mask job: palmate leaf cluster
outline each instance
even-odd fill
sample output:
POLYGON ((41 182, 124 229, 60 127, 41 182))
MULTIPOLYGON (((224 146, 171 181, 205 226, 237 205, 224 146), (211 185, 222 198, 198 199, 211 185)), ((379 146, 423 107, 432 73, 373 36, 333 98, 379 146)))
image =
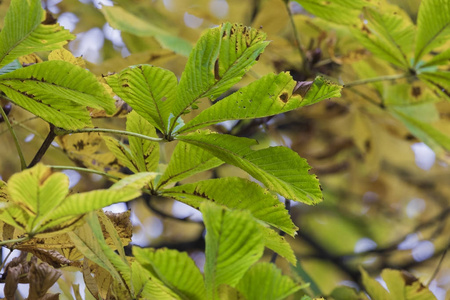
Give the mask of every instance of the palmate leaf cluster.
MULTIPOLYGON (((50 123, 62 140, 69 144, 75 134, 92 129, 95 110, 105 116, 118 114, 115 101, 120 98, 133 109, 126 116, 126 140, 113 136, 102 136, 114 164, 127 168, 111 170, 96 165, 97 152, 92 150, 92 169, 118 181, 108 189, 71 194, 67 177, 41 164, 14 175, 6 182, 0 182, 0 219, 2 244, 33 253, 41 259, 57 267, 70 265, 83 273, 87 295, 102 299, 283 299, 305 287, 283 273, 272 264, 259 262, 266 247, 296 266, 297 258, 281 231, 294 238, 298 229, 279 197, 306 204, 316 204, 322 201, 322 192, 316 176, 310 173, 309 163, 287 147, 260 148, 257 140, 214 132, 214 126, 228 120, 245 120, 275 116, 340 95, 341 86, 319 77, 307 82, 297 82, 286 72, 267 74, 232 93, 227 93, 236 86, 259 59, 269 43, 264 32, 238 24, 226 23, 205 31, 195 45, 128 12, 119 6, 103 7, 101 11, 112 26, 141 37, 152 36, 162 47, 189 58, 180 79, 171 71, 147 64, 137 64, 98 78, 85 68, 84 62, 61 47, 75 37, 62 27, 45 21, 45 13, 38 0, 12 0, 0 36, 0 90, 8 100, 50 123), (187 254, 173 250, 132 248, 132 256, 126 256, 123 247, 129 243, 130 232, 125 239, 117 223, 97 209, 119 202, 131 201, 143 193, 182 202, 201 211, 206 229, 205 265, 203 274, 187 254), (199 173, 219 167, 223 164, 233 165, 248 176, 220 178, 183 183, 199 173), (22 64, 24 56, 43 51, 52 51, 45 62, 22 64), (167 165, 161 163, 162 143, 177 143, 167 165), (212 102, 211 106, 199 112, 202 102, 212 102), (22 22, 23 12, 27 14, 26 22, 22 22)), ((400 10, 384 1, 319 1, 297 0, 304 8, 320 18, 346 26, 364 47, 402 73, 398 77, 418 79, 429 87, 414 104, 408 98, 415 87, 408 83, 390 87, 377 82, 374 86, 384 98, 382 105, 409 127, 410 131, 430 145, 450 149, 448 137, 418 115, 422 108, 429 110, 437 95, 448 98, 448 71, 444 69, 450 57, 446 45, 449 34, 449 0, 423 0, 416 25, 400 10)), ((372 299, 393 299, 402 295, 407 299, 433 299, 431 293, 416 280, 408 281, 398 272, 387 270, 382 274, 389 288, 389 294, 362 270, 364 286, 372 299)), ((339 288, 332 292, 333 299, 366 299, 365 295, 346 288, 339 288)))
MULTIPOLYGON (((213 101, 234 86, 257 61, 267 45, 266 36, 262 31, 236 24, 226 23, 206 31, 192 50, 180 80, 170 71, 149 65, 135 65, 99 80, 67 51, 59 49, 74 36, 57 24, 46 25, 44 12, 38 0, 12 0, 0 37, 0 91, 11 101, 51 124, 59 136, 74 133, 92 125, 91 114, 95 108, 111 115, 116 111, 113 95, 118 96, 134 109, 127 115, 126 132, 131 135, 126 143, 108 135, 103 137, 106 145, 118 162, 129 169, 133 175, 119 174, 122 179, 106 190, 70 194, 68 177, 41 164, 14 175, 7 182, 1 182, 1 202, 0 211, 2 223, 15 229, 9 234, 3 231, 2 244, 28 250, 48 262, 58 266, 66 264, 82 268, 89 292, 95 297, 129 299, 221 299, 226 295, 239 295, 248 299, 257 299, 262 292, 247 286, 263 282, 271 293, 269 299, 283 299, 302 287, 268 263, 258 263, 266 246, 296 265, 296 258, 288 243, 275 230, 276 228, 294 237, 297 229, 284 206, 277 198, 277 194, 292 200, 309 204, 320 203, 322 195, 317 177, 309 173, 309 164, 288 148, 276 147, 254 150, 255 140, 217 133, 206 127, 228 120, 241 120, 271 116, 297 109, 339 95, 341 87, 319 77, 301 89, 288 73, 269 74, 215 103, 188 122, 184 123, 183 116, 198 108, 201 100, 213 101), (206 231, 206 260, 204 277, 186 254, 170 250, 133 249, 134 258, 126 257, 123 250, 124 243, 109 219, 96 210, 114 203, 129 201, 139 196, 143 192, 178 200, 200 210, 203 214, 206 231), (245 178, 227 177, 174 186, 179 181, 224 163, 235 165, 263 184, 258 184, 245 178), (59 247, 64 256, 69 248, 78 253, 64 259, 45 243, 27 244, 31 238, 54 242, 55 236, 65 236, 68 245, 59 247), (177 145, 165 171, 160 170, 160 143, 176 141, 177 145), (20 63, 20 58, 38 51, 51 51, 47 61, 26 65, 20 63), (21 22, 21 12, 28 12, 27 22, 21 22), (104 235, 110 236, 110 243, 106 242, 104 235), (85 258, 83 263, 78 262, 80 255, 85 258)), ((148 27, 163 45, 177 45, 184 42, 173 40, 166 33, 148 27)), ((114 20, 115 8, 103 10, 114 24, 114 20)))
MULTIPOLYGON (((438 153, 450 150, 449 145, 450 137, 444 132, 440 132, 432 123, 436 120, 431 117, 435 104, 441 99, 450 100, 450 75, 448 68, 450 53, 448 42, 450 35, 450 2, 446 0, 425 0, 420 2, 417 18, 415 24, 405 11, 387 1, 370 1, 366 0, 350 1, 321 1, 295 0, 309 12, 332 23, 347 26, 351 34, 368 50, 375 56, 393 66, 392 70, 402 77, 409 79, 409 83, 393 86, 379 82, 373 85, 382 98, 382 104, 392 115, 398 119, 417 137, 438 153), (412 85, 413 80, 418 84, 412 85)), ((382 74, 374 74, 361 63, 354 66, 356 73, 365 76, 378 76, 388 74, 385 68, 382 74)))

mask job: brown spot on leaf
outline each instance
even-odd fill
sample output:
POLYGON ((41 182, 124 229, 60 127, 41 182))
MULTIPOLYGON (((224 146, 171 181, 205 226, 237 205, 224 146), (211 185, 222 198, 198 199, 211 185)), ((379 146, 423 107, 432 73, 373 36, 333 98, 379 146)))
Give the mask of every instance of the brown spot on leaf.
POLYGON ((417 86, 416 86, 412 88, 412 95, 415 97, 419 97, 421 94, 421 88, 417 86))
POLYGON ((287 103, 287 102, 289 98, 289 96, 287 92, 283 92, 279 97, 280 99, 283 103, 287 103))
POLYGON ((214 67, 214 76, 217 81, 221 79, 221 76, 219 74, 219 59, 216 59, 214 67))

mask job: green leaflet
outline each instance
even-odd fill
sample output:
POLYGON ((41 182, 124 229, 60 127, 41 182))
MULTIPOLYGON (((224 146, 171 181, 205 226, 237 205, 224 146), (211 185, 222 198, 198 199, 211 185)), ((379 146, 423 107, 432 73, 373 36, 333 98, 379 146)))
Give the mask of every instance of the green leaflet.
POLYGON ((11 206, 6 210, 1 212, 2 220, 16 227, 20 227, 27 233, 32 235, 35 234, 63 230, 71 226, 74 222, 78 221, 81 215, 96 210, 114 203, 128 201, 135 198, 140 195, 141 181, 147 182, 155 177, 155 173, 141 173, 137 175, 130 176, 114 185, 108 190, 100 190, 84 193, 80 193, 67 196, 68 192, 68 177, 62 173, 51 173, 51 169, 39 163, 35 167, 13 175, 8 182, 7 188, 11 206), (136 182, 139 182, 139 186, 132 185, 136 182))
POLYGON ((450 151, 450 137, 439 130, 430 124, 421 121, 406 114, 402 111, 397 109, 392 109, 393 114, 406 125, 410 132, 426 144, 440 155, 444 153, 443 149, 446 151, 450 151))
POLYGON ((236 286, 250 266, 254 264, 262 256, 264 247, 261 234, 258 225, 250 213, 242 211, 229 211, 217 205, 210 202, 205 202, 200 205, 200 209, 204 217, 204 221, 207 233, 205 238, 206 242, 205 284, 207 295, 207 299, 217 299, 217 290, 220 285, 225 284, 232 287, 236 286))
MULTIPOLYGON (((68 192, 69 181, 66 175, 61 173, 52 174, 50 169, 41 164, 39 164, 34 167, 13 175, 8 182, 8 191, 12 203, 22 210, 22 218, 12 217, 27 233, 38 233, 41 229, 42 223, 46 221, 55 208, 63 202, 68 192)), ((9 214, 9 210, 4 213, 9 214)))
POLYGON ((341 24, 352 25, 356 25, 360 23, 359 17, 361 10, 364 6, 370 5, 370 0, 294 0, 297 2, 305 9, 309 12, 316 16, 335 23, 341 24))
POLYGON ((251 150, 250 146, 254 145, 257 141, 222 134, 212 133, 203 131, 190 134, 186 136, 179 136, 178 139, 184 142, 193 144, 206 150, 225 162, 236 166, 244 170, 256 179, 260 181, 269 189, 279 194, 288 199, 303 202, 307 204, 314 204, 322 201, 322 195, 319 183, 316 177, 308 173, 310 167, 305 159, 299 157, 297 153, 288 148, 282 147, 272 147, 256 151, 251 150))
POLYGON ((91 125, 90 115, 86 107, 90 107, 100 109, 105 109, 107 113, 113 113, 115 109, 114 99, 110 97, 103 86, 99 83, 94 75, 85 69, 63 61, 48 61, 41 63, 35 64, 25 68, 18 69, 14 71, 0 76, 0 89, 18 105, 58 127, 66 129, 76 129, 91 125))
POLYGON ((151 249, 142 249, 138 247, 133 247, 133 254, 136 259, 143 268, 150 272, 153 281, 159 281, 169 288, 177 297, 178 299, 193 300, 200 300, 205 299, 203 277, 193 260, 189 257, 187 253, 175 251, 176 250, 162 249, 157 250, 151 249))
POLYGON ((180 299, 171 289, 164 285, 164 283, 154 278, 151 273, 135 260, 131 265, 132 271, 132 279, 133 287, 135 291, 136 295, 136 299, 150 299, 167 300, 180 299))
POLYGON ((257 58, 268 44, 265 40, 266 35, 258 30, 235 24, 225 23, 220 26, 206 31, 199 40, 190 55, 184 71, 181 77, 177 93, 177 100, 173 108, 173 114, 176 119, 190 106, 203 97, 208 97, 212 99, 217 97, 237 83, 251 66, 256 63, 257 58))
MULTIPOLYGON (((105 135, 103 138, 104 139, 109 150, 118 158, 121 163, 127 167, 134 173, 152 171, 156 171, 159 161, 159 143, 130 136, 128 137, 129 143, 129 147, 116 139, 105 135)), ((132 111, 127 116, 127 131, 141 134, 152 137, 157 137, 155 129, 152 125, 134 111, 132 111)))
POLYGON ((444 44, 450 37, 450 0, 423 0, 420 4, 417 23, 417 30, 415 54, 415 64, 419 63, 421 58, 432 50, 444 44))
POLYGON ((420 79, 426 83, 430 88, 448 100, 450 100, 450 72, 448 71, 443 71, 437 70, 439 71, 431 72, 423 72, 418 75, 419 79, 420 79))
POLYGON ((293 223, 287 211, 281 202, 266 190, 262 188, 257 184, 242 178, 232 177, 206 180, 190 184, 186 184, 167 189, 162 191, 162 195, 172 197, 193 207, 198 208, 202 202, 211 201, 231 209, 240 209, 250 211, 255 218, 282 230, 293 237, 298 229, 293 223))
POLYGON ((415 28, 410 19, 406 16, 393 11, 381 12, 375 9, 366 8, 364 11, 365 20, 368 22, 364 24, 362 29, 354 29, 353 32, 358 39, 366 48, 379 57, 405 69, 409 67, 409 61, 407 56, 412 50, 415 34, 415 28))
POLYGON ((212 107, 206 109, 180 129, 179 133, 190 131, 207 126, 228 120, 248 119, 259 118, 278 114, 293 110, 306 105, 312 104, 327 98, 340 96, 340 86, 327 82, 318 76, 313 83, 308 82, 308 92, 301 95, 296 87, 296 83, 288 73, 281 73, 277 75, 273 74, 267 75, 214 104, 212 107))
POLYGON ((40 24, 45 18, 45 12, 41 5, 41 1, 37 0, 13 0, 11 3, 4 21, 5 25, 3 29, 0 33, 0 68, 10 63, 21 56, 40 51, 47 51, 60 48, 67 43, 67 40, 71 40, 75 38, 68 30, 63 29, 59 24, 48 25, 40 24))
MULTIPOLYGON (((128 137, 131 152, 132 152, 135 158, 136 163, 140 172, 151 172, 156 171, 159 161, 160 156, 159 149, 159 143, 146 140, 132 136, 128 137)), ((148 136, 157 138, 158 136, 154 127, 147 121, 142 117, 138 115, 135 111, 133 111, 127 115, 126 130, 132 132, 142 134, 148 136)))
POLYGON ((277 268, 274 264, 268 263, 258 263, 251 267, 246 273, 237 286, 237 289, 249 300, 282 300, 302 288, 293 281, 290 277, 282 275, 281 270, 277 268))
POLYGON ((224 163, 206 150, 187 143, 178 143, 175 148, 166 170, 162 175, 157 184, 157 189, 165 186, 170 183, 176 182, 203 171, 205 171, 219 166, 224 163))
POLYGON ((131 106, 134 110, 162 132, 167 132, 168 124, 173 104, 176 98, 177 80, 175 74, 167 70, 147 65, 139 65, 124 69, 120 73, 107 77, 106 80, 116 94, 131 106))
POLYGON ((426 67, 438 65, 444 65, 450 62, 450 49, 446 49, 448 50, 443 51, 432 58, 426 62, 422 65, 419 67, 426 67))
POLYGON ((161 45, 164 48, 172 50, 176 53, 180 54, 184 56, 188 56, 192 48, 192 46, 190 42, 160 28, 152 24, 137 17, 118 6, 103 6, 101 10, 109 24, 113 27, 122 31, 130 33, 139 36, 153 36, 161 45))
POLYGON ((297 259, 290 245, 287 241, 284 236, 282 236, 271 228, 260 226, 261 231, 263 235, 264 245, 271 250, 277 253, 284 258, 290 263, 295 266, 297 263, 297 259))

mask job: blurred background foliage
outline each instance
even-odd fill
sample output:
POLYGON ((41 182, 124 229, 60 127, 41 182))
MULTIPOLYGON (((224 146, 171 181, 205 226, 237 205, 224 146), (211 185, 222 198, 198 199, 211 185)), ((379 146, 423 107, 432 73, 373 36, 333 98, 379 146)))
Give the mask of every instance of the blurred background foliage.
MULTIPOLYGON (((383 268, 406 269, 430 287, 437 299, 445 299, 450 286, 450 256, 443 256, 449 246, 450 220, 449 156, 445 148, 417 139, 418 134, 386 109, 389 105, 432 125, 443 134, 450 132, 450 105, 431 93, 416 93, 424 90, 423 83, 403 79, 396 82, 368 84, 343 89, 343 98, 323 101, 312 106, 270 118, 220 124, 214 130, 255 138, 263 145, 282 145, 290 147, 307 160, 319 178, 324 192, 324 202, 314 207, 296 203, 291 209, 293 219, 299 228, 298 237, 289 240, 299 260, 299 266, 293 271, 284 259, 278 258, 277 263, 287 273, 307 281, 308 276, 316 283, 312 287, 326 295, 339 285, 356 286, 360 278, 358 266, 362 265, 372 276, 377 277, 383 268), (415 96, 420 105, 404 107, 402 101, 414 102, 415 96)), ((187 58, 186 54, 204 30, 225 21, 242 23, 266 31, 271 42, 258 62, 235 88, 243 86, 267 73, 289 71, 295 80, 309 80, 320 74, 342 84, 365 78, 396 74, 397 70, 387 62, 376 57, 366 50, 347 27, 328 22, 311 15, 295 2, 286 3, 281 0, 118 0, 113 3, 108 0, 51 0, 43 2, 46 9, 64 26, 78 37, 66 47, 76 55, 86 59, 87 68, 99 76, 120 70, 130 65, 144 63, 166 68, 180 76, 187 58), (299 54, 293 24, 303 47, 306 60, 299 54), (288 8, 294 17, 291 25, 288 8), (121 31, 110 26, 121 27, 121 31)), ((203 263, 204 236, 200 213, 176 201, 145 196, 125 206, 116 205, 113 210, 131 209, 134 228, 133 243, 142 246, 167 247, 189 252, 200 267, 203 263)), ((99 169, 118 175, 126 171, 108 151, 98 134, 79 134, 58 138, 42 161, 50 165, 76 165, 99 169)), ((27 161, 31 160, 45 137, 47 124, 18 107, 2 102, 21 140, 27 161)), ((0 176, 5 181, 20 168, 13 141, 4 123, 0 123, 0 143, 3 154, 0 158, 0 176)), ((66 171, 71 180, 71 187, 74 192, 105 188, 112 183, 97 175, 66 171)), ((130 108, 123 104, 123 111, 112 118, 97 115, 93 125, 119 129, 124 128, 125 121, 122 117, 130 108)), ((249 176, 236 168, 227 165, 196 175, 191 181, 228 175, 249 176)), ((415 22, 421 0, 390 0, 390 4, 400 7, 415 22)), ((63 291, 78 280, 68 273, 58 283, 63 291)), ((169 159, 175 143, 166 143, 163 149, 163 158, 169 159)), ((0 1, 0 21, 3 19, 9 0, 0 1)), ((268 250, 264 259, 269 261, 272 254, 268 250)))

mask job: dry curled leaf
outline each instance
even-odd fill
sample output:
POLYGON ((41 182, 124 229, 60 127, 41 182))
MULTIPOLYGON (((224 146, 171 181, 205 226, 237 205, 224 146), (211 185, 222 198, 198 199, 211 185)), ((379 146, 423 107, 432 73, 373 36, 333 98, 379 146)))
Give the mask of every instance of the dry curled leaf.
POLYGON ((38 264, 37 257, 33 256, 30 261, 31 266, 27 276, 30 283, 30 287, 29 291, 28 300, 36 300, 59 299, 58 294, 47 294, 48 289, 54 285, 58 279, 62 274, 62 272, 55 269, 45 262, 38 264))

